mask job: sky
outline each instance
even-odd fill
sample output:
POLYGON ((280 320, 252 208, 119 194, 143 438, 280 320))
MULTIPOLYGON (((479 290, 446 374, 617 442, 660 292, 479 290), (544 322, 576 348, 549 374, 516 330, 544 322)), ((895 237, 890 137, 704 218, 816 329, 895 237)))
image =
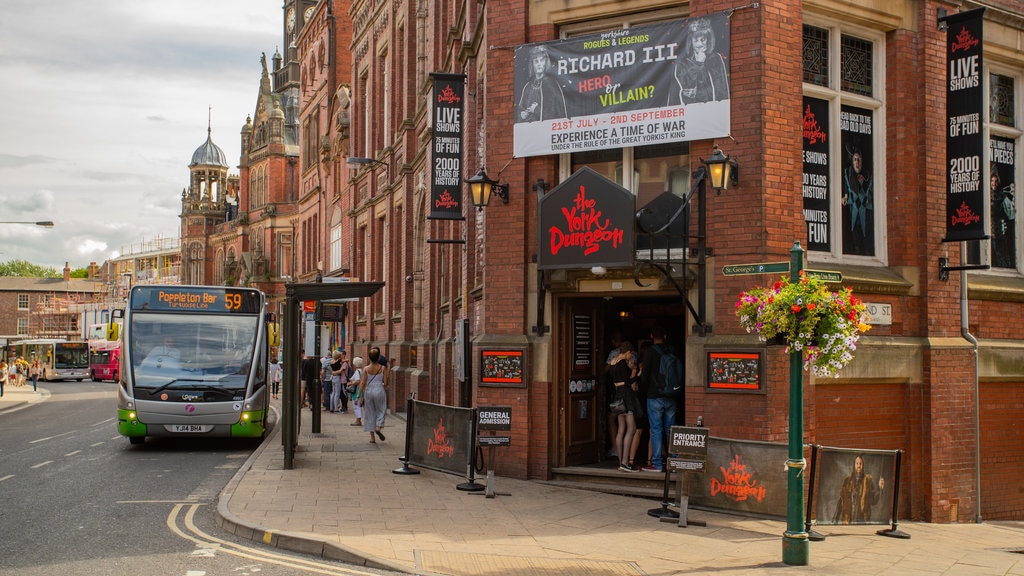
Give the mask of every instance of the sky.
POLYGON ((261 72, 260 55, 265 52, 269 63, 276 49, 282 51, 282 0, 4 0, 0 16, 0 71, 6 108, 0 126, 0 222, 31 222, 53 220, 55 227, 0 223, 0 262, 23 260, 62 271, 66 262, 75 270, 133 250, 138 251, 144 242, 179 236, 180 193, 190 184, 188 166, 193 152, 207 140, 208 118, 213 140, 225 153, 233 175, 238 173, 241 128, 256 106, 261 72))

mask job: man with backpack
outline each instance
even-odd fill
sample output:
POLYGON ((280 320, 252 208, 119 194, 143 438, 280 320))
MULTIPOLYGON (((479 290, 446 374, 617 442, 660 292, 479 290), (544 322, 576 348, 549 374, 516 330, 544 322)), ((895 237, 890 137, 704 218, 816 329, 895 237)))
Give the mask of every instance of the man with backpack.
POLYGON ((650 463, 641 470, 652 472, 662 472, 664 468, 663 449, 676 418, 677 406, 676 398, 682 393, 681 362, 672 346, 665 343, 666 334, 663 327, 655 325, 651 330, 652 345, 645 351, 642 363, 641 383, 647 389, 647 414, 650 427, 651 443, 650 463))

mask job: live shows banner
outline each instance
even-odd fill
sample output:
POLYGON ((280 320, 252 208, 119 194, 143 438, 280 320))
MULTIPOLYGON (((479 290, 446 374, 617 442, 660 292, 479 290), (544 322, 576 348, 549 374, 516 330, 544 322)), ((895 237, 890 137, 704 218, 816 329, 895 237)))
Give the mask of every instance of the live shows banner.
POLYGON ((432 130, 431 149, 432 153, 430 209, 427 219, 444 219, 455 220, 463 218, 462 203, 463 143, 464 94, 465 74, 430 73, 433 80, 432 111, 432 130))
POLYGON ((946 241, 978 240, 986 238, 982 160, 985 153, 985 144, 981 128, 984 111, 983 76, 983 8, 944 17, 947 27, 946 51, 948 75, 947 80, 947 155, 946 241))
POLYGON ((476 410, 471 408, 463 408, 430 403, 413 400, 411 404, 412 416, 410 420, 412 427, 411 433, 407 434, 407 446, 408 463, 444 472, 471 477, 472 461, 476 438, 476 410))
POLYGON ((711 15, 615 30, 552 41, 517 46, 514 56, 514 156, 522 157, 724 137, 730 133, 729 19, 725 11, 711 15))
POLYGON ((898 489, 896 482, 896 450, 862 450, 824 447, 819 446, 816 453, 814 502, 813 507, 817 525, 874 524, 888 524, 894 516, 894 491, 898 489))

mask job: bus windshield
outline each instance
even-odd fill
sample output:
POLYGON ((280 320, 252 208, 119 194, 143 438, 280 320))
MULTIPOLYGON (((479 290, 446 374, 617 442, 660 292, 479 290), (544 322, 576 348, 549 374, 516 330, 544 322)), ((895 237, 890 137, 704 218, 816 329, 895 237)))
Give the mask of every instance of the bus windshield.
POLYGON ((89 365, 89 354, 87 342, 69 342, 67 343, 59 342, 55 344, 54 363, 54 369, 87 369, 89 365))
POLYGON ((188 389, 244 393, 248 380, 257 331, 258 315, 190 315, 137 312, 132 317, 130 333, 131 366, 133 371, 135 389, 153 394, 169 389, 188 389))

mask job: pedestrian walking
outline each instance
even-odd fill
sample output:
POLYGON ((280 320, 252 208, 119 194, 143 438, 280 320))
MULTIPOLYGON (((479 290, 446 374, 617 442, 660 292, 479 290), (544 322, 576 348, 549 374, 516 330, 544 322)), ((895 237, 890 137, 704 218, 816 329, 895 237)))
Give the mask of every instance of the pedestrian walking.
POLYGON ((379 363, 380 357, 380 352, 378 348, 374 347, 369 350, 368 357, 369 363, 362 371, 362 378, 359 397, 362 403, 363 417, 363 430, 370 433, 370 443, 376 443, 374 435, 382 441, 386 439, 381 430, 385 422, 387 396, 386 391, 388 384, 388 369, 379 363))
POLYGON ((41 371, 41 367, 38 359, 34 359, 31 364, 29 370, 29 374, 32 382, 33 392, 37 392, 37 384, 39 376, 41 371))
POLYGON ((5 385, 7 384, 9 375, 8 368, 6 361, 0 360, 0 397, 3 397, 5 385))
POLYGON ((353 375, 349 379, 349 386, 355 419, 351 426, 363 426, 363 419, 362 400, 359 399, 360 389, 360 385, 362 378, 364 362, 362 357, 357 356, 352 359, 352 365, 354 369, 353 375))
POLYGON ((268 368, 268 378, 271 382, 272 390, 272 398, 277 399, 279 395, 280 386, 282 378, 282 367, 277 358, 273 358, 268 368))

